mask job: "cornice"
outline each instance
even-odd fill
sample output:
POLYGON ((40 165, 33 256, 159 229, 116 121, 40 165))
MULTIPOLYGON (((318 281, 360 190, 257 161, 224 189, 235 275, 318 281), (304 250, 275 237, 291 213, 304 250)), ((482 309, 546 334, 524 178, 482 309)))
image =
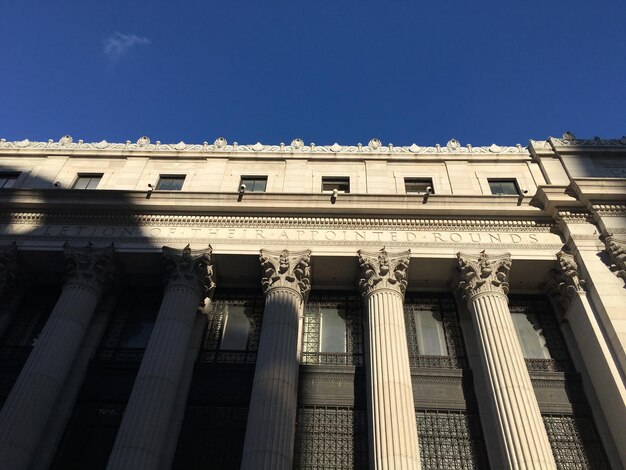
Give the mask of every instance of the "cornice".
POLYGON ((183 142, 164 144, 159 141, 153 142, 146 136, 139 138, 135 144, 130 141, 122 143, 112 143, 105 140, 89 143, 82 140, 75 141, 71 136, 67 135, 56 141, 39 142, 26 139, 19 141, 9 141, 0 138, 0 152, 4 150, 14 151, 41 151, 45 153, 57 153, 66 154, 87 152, 96 153, 127 154, 131 153, 146 154, 218 154, 222 155, 233 154, 331 154, 362 155, 366 154, 377 155, 512 155, 529 156, 528 149, 518 144, 514 146, 501 146, 494 144, 487 146, 473 146, 469 144, 463 146, 455 139, 449 140, 446 145, 422 146, 414 144, 406 146, 383 145, 379 139, 371 139, 368 144, 346 145, 335 144, 318 146, 313 143, 307 145, 300 139, 296 138, 288 145, 281 143, 277 145, 260 143, 241 145, 236 142, 229 144, 223 137, 217 138, 211 145, 206 141, 200 144, 190 144, 183 142))
POLYGON ((584 139, 578 138, 570 132, 564 133, 562 138, 556 138, 552 137, 548 138, 548 142, 555 148, 559 147, 576 148, 583 148, 587 149, 596 148, 603 150, 607 148, 616 148, 626 150, 626 136, 623 136, 619 139, 601 139, 600 137, 596 137, 589 139, 584 139))

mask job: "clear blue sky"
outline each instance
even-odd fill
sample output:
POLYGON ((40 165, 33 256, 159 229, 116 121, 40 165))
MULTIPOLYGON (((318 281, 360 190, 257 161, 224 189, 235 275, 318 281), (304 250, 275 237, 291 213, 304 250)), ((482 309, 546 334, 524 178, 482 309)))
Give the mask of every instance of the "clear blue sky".
POLYGON ((531 1, 308 0, 140 1, 95 0, 55 1, 3 1, 0 22, 0 136, 12 140, 56 140, 65 133, 86 141, 136 141, 142 134, 163 142, 211 142, 218 136, 241 143, 289 143, 295 136, 316 144, 368 142, 373 136, 396 145, 445 143, 453 136, 464 144, 526 144, 530 138, 543 139, 570 130, 579 136, 619 137, 626 134, 626 1, 531 1))

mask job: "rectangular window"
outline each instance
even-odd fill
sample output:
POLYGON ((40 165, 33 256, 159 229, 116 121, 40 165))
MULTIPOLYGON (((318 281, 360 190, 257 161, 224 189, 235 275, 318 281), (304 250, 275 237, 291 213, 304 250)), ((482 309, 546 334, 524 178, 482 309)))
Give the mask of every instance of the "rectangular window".
POLYGON ((433 184, 431 179, 427 178, 404 178, 405 190, 406 194, 434 194, 433 184))
POLYGON ((416 327, 417 339, 417 344, 418 350, 420 355, 443 356, 448 356, 448 350, 444 330, 440 312, 436 310, 414 310, 414 318, 416 327))
POLYGON ((337 307, 320 307, 320 325, 321 329, 320 340, 320 353, 346 353, 346 324, 345 320, 341 318, 337 307))
POLYGON ((15 172, 6 172, 4 173, 0 173, 0 188, 10 188, 14 187, 15 184, 19 175, 19 173, 15 172))
POLYGON ((322 192, 331 192, 336 189, 342 193, 350 193, 350 181, 349 177, 336 177, 322 177, 322 192))
POLYGON ((245 307, 243 304, 235 305, 224 304, 224 323, 223 332, 220 344, 220 350, 232 350, 245 351, 247 344, 251 325, 249 320, 245 313, 245 307))
POLYGON ((267 176, 241 176, 240 187, 243 185, 247 187, 244 189, 248 192, 265 192, 267 184, 267 176))
POLYGON ((169 191, 179 191, 182 189, 185 178, 185 175, 161 175, 157 184, 156 190, 169 191))
POLYGON ((73 189, 77 189, 81 190, 88 189, 96 189, 100 182, 102 178, 103 174, 78 174, 77 178, 73 186, 73 189))
POLYGON ((517 196, 521 194, 515 179, 488 179, 488 183, 490 188, 491 194, 496 195, 513 195, 517 196))
POLYGON ((525 359, 550 359, 551 356, 546 343, 546 340, 543 334, 543 329, 536 314, 528 313, 516 313, 512 314, 513 322, 523 353, 525 359))

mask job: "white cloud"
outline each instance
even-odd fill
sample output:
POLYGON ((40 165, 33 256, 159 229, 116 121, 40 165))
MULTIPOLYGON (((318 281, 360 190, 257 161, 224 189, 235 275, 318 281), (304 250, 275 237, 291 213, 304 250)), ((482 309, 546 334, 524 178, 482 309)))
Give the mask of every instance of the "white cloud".
POLYGON ((132 48, 138 46, 146 46, 151 43, 150 39, 132 34, 124 34, 116 31, 104 41, 104 52, 111 60, 116 60, 125 54, 132 48))

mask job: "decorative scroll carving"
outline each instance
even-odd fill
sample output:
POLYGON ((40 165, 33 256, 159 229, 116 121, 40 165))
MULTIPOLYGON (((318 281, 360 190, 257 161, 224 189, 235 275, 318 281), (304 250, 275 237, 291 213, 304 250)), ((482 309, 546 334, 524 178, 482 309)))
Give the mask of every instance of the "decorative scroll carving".
POLYGON ((605 242, 606 248, 611 258, 615 265, 614 269, 616 274, 626 282, 626 240, 616 238, 614 235, 609 235, 605 237, 605 242))
POLYGON ((465 299, 469 299, 474 296, 482 292, 494 291, 507 295, 509 290, 508 277, 511 266, 511 255, 508 253, 496 256, 489 256, 483 251, 477 256, 459 253, 457 254, 460 272, 459 287, 465 299))
POLYGON ((553 145, 558 146, 592 147, 622 147, 626 146, 626 135, 619 139, 602 139, 599 137, 595 137, 591 139, 581 139, 577 138, 570 132, 566 132, 563 136, 563 138, 555 138, 551 137, 547 140, 553 145))
POLYGON ((365 252, 362 250, 358 250, 360 267, 362 276, 359 282, 359 286, 364 296, 366 296, 378 289, 389 288, 397 291, 404 296, 407 284, 407 274, 410 258, 410 249, 390 256, 384 248, 377 253, 365 252))
POLYGON ((114 248, 113 244, 104 248, 95 248, 90 242, 86 247, 76 248, 64 247, 64 254, 67 274, 66 277, 66 282, 72 282, 85 284, 96 290, 100 294, 112 279, 115 268, 113 258, 114 252, 114 248))
POLYGON ((200 292, 202 300, 207 297, 211 297, 216 287, 213 267, 211 259, 212 249, 210 246, 206 249, 202 250, 191 250, 188 244, 184 249, 180 250, 169 247, 163 247, 163 256, 166 273, 165 279, 168 284, 186 284, 196 289, 200 292))
POLYGON ((302 297, 305 301, 311 288, 311 281, 310 250, 299 252, 290 252, 286 250, 279 252, 265 250, 261 250, 260 259, 262 271, 262 286, 266 295, 272 289, 279 287, 286 287, 296 290, 302 297))
POLYGON ((553 277, 553 284, 552 295, 558 303, 562 305, 566 311, 572 299, 579 293, 584 292, 585 280, 580 277, 578 267, 574 256, 563 251, 556 254, 559 267, 559 269, 552 271, 553 277))
POLYGON ((16 279, 19 267, 18 265, 17 252, 17 246, 15 242, 0 250, 0 297, 4 292, 5 290, 9 290, 13 285, 16 279))

